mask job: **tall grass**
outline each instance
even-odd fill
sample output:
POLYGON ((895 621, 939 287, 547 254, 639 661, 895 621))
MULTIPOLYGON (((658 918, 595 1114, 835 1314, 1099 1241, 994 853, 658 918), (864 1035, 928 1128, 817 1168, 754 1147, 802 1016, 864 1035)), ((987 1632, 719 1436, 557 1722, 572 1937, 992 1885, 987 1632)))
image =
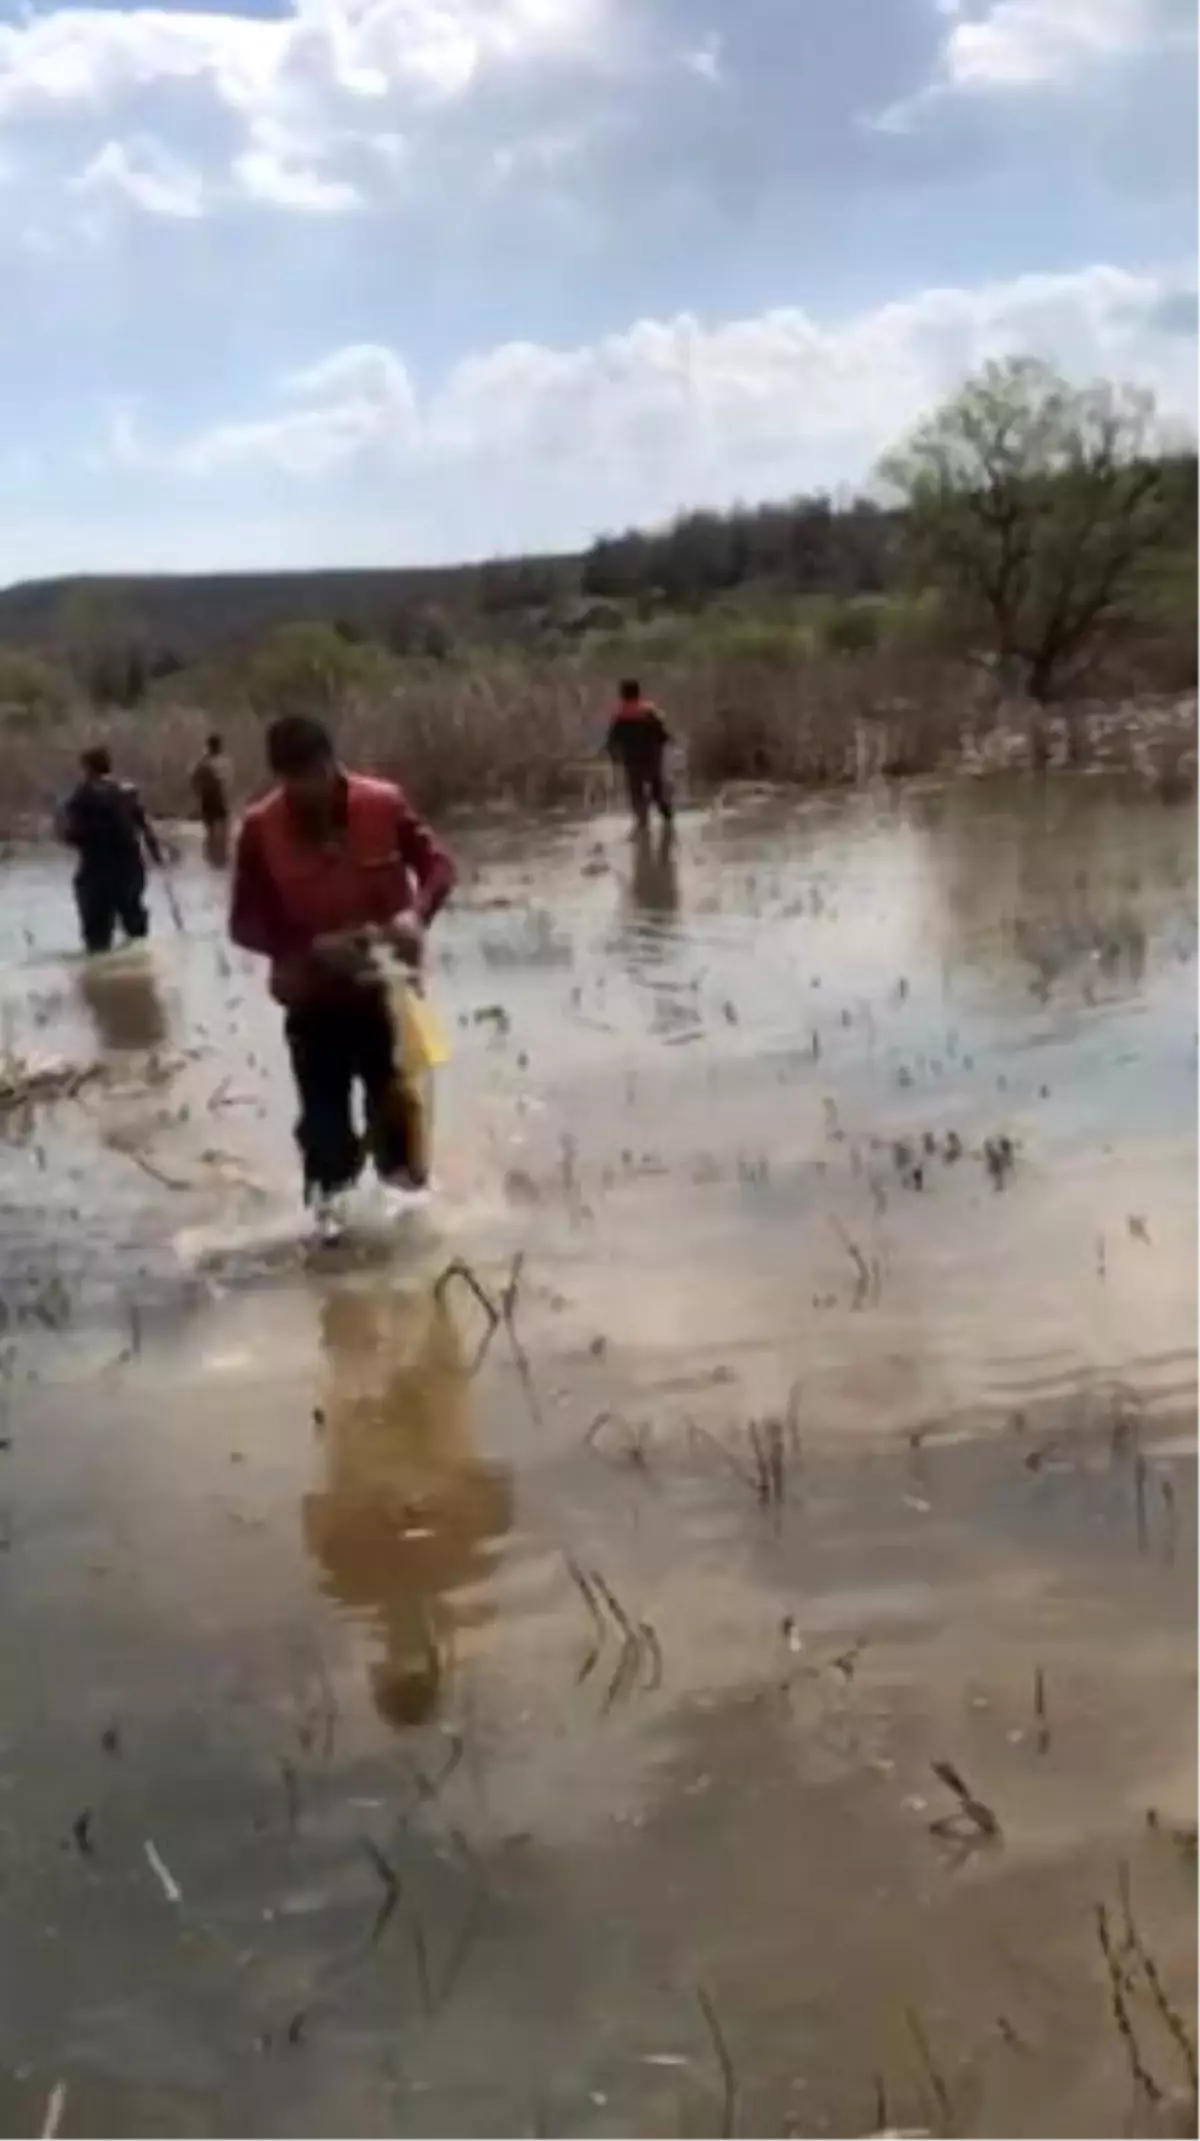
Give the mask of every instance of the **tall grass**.
MULTIPOLYGON (((687 752, 690 781, 698 792, 741 780, 827 788, 886 778, 1062 763, 1123 767, 1170 794, 1186 792, 1195 780, 1195 695, 1077 703, 1061 713, 1002 700, 977 668, 891 649, 845 656, 818 655, 783 666, 776 661, 696 655, 662 664, 646 680, 687 752)), ((345 761, 398 778, 422 807, 433 812, 505 801, 530 810, 585 800, 584 770, 602 749, 612 682, 592 670, 569 662, 521 663, 508 659, 495 664, 397 665, 395 680, 346 698, 330 717, 345 761)), ((103 734, 123 776, 138 783, 151 809, 168 816, 190 812, 188 773, 208 729, 220 727, 237 769, 240 792, 261 785, 263 717, 233 694, 216 704, 167 697, 102 719, 81 704, 37 728, 5 725, 0 830, 9 835, 43 820, 74 777, 82 745, 103 734)))

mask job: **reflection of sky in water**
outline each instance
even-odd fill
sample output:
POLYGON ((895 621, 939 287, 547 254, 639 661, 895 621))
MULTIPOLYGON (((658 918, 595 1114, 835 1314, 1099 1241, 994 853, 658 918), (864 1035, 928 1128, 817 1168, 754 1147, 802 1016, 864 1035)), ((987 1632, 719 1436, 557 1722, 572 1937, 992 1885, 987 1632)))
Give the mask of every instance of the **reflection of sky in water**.
MULTIPOLYGON (((439 1092, 440 1144, 451 1185, 465 1178, 502 1210, 504 1171, 569 1135, 585 1168, 651 1150, 689 1186, 698 1155, 771 1154, 779 1167, 809 1165, 822 1146, 828 1100, 851 1135, 883 1137, 953 1124, 969 1138, 1008 1128, 1040 1169, 1135 1145, 1182 1215, 1178 1146, 1194 1150, 1195 890, 1192 817, 1085 782, 972 787, 895 806, 863 798, 807 806, 783 804, 683 824, 675 856, 637 849, 611 825, 500 846, 490 833, 461 837, 469 882, 435 935, 432 986, 455 1043, 439 1092), (475 1016, 502 1005, 508 1030, 475 1016)), ((278 1200, 295 1200, 291 1115, 279 1030, 261 967, 225 952, 222 884, 198 871, 183 874, 184 937, 158 911, 151 949, 85 972, 74 954, 69 862, 46 854, 6 867, 0 904, 0 1017, 10 1047, 91 1060, 99 1047, 120 1055, 106 1103, 121 1132, 205 1191, 173 1196, 127 1158, 95 1150, 95 1117, 64 1112, 54 1120, 56 1166, 38 1171, 27 1152, 0 1154, 0 1188, 12 1255, 36 1268, 47 1228, 63 1236, 54 1257, 120 1290, 135 1266, 153 1265, 182 1223, 220 1218, 224 1178, 199 1155, 231 1156, 278 1200), (169 1091, 138 1093, 137 1047, 161 1047, 165 1028, 169 1053, 196 1052, 169 1091)))

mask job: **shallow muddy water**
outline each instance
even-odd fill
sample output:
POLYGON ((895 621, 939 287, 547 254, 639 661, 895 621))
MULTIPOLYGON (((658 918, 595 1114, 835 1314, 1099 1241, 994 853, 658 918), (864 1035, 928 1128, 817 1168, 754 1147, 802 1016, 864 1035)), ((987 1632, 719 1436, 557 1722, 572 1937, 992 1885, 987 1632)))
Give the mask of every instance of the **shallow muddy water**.
POLYGON ((62 859, 34 853, 6 865, 0 902, 0 1040, 19 1056, 99 1066, 75 1097, 0 1121, 0 1733, 0 2131, 37 2131, 60 2083, 63 2133, 864 2133, 887 2124, 976 2133, 1142 2133, 1179 2124, 1194 1994, 1196 943, 1194 820, 1089 779, 799 806, 763 795, 684 820, 673 852, 633 847, 617 822, 475 825, 458 837, 466 883, 438 930, 430 985, 455 1044, 437 1093, 437 1194, 396 1227, 366 1200, 353 1247, 317 1256, 303 1248, 280 1033, 259 971, 222 943, 222 884, 189 859, 178 874, 184 933, 159 909, 152 950, 82 965, 62 859), (1100 1905, 1144 2076, 1139 2098, 1097 1927, 1100 1905), (493 1330, 456 1261, 513 1312, 493 1330))

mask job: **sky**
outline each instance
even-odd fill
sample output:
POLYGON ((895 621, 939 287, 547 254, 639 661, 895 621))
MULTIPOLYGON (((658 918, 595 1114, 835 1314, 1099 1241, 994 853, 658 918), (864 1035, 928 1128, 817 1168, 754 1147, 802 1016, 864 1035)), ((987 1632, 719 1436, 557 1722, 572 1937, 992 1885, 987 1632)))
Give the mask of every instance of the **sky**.
POLYGON ((0 581, 63 573, 416 563, 579 545, 601 531, 665 519, 683 508, 867 484, 880 455, 988 357, 1032 351, 1080 378, 1123 377, 1153 386, 1167 415, 1194 420, 1196 393, 1196 0, 227 0, 227 6, 0 3, 0 581))

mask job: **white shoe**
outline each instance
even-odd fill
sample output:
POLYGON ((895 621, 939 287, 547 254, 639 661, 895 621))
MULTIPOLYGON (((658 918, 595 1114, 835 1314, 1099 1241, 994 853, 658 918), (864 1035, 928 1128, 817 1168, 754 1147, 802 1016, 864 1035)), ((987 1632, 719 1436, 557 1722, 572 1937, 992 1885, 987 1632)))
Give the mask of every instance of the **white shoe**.
POLYGON ((418 1184, 406 1176, 392 1175, 381 1185, 384 1211, 390 1221, 398 1221, 417 1210, 423 1209, 429 1200, 430 1182, 418 1184))
POLYGON ((333 1245, 341 1240, 346 1230, 347 1216, 344 1199, 339 1192, 318 1192, 312 1199, 312 1210, 318 1238, 323 1245, 333 1245))

